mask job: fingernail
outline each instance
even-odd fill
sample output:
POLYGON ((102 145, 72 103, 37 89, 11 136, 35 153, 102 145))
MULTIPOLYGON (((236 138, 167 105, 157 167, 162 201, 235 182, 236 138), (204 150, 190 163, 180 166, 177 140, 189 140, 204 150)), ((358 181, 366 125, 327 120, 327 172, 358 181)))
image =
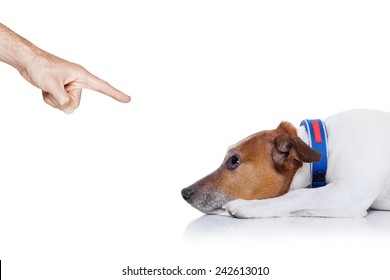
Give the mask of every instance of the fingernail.
POLYGON ((70 114, 74 112, 74 107, 73 106, 69 106, 69 107, 63 110, 66 114, 70 114))

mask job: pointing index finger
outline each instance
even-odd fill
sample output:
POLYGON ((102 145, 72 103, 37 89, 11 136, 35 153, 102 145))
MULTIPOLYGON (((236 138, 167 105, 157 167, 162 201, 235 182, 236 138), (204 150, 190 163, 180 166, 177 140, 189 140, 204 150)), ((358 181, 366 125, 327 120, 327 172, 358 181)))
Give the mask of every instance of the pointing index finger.
POLYGON ((129 96, 117 89, 112 86, 107 82, 95 76, 88 72, 86 79, 85 83, 86 81, 85 87, 92 90, 96 91, 111 97, 120 102, 127 103, 131 100, 130 96, 129 96))

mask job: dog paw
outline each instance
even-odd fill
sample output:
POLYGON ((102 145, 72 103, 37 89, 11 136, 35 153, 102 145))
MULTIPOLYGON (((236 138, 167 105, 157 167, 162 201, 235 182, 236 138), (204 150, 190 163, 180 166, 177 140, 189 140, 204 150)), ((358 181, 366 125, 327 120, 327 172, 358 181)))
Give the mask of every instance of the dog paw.
POLYGON ((251 214, 249 201, 239 199, 241 200, 236 200, 229 202, 223 206, 223 210, 224 208, 232 217, 239 218, 253 218, 253 216, 251 214))

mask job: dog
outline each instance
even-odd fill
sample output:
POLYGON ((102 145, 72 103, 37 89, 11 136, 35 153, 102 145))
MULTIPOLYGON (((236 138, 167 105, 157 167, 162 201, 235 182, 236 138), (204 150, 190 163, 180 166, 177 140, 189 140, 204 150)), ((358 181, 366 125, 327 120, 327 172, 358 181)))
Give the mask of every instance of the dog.
POLYGON ((243 218, 293 217, 364 217, 369 209, 390 210, 390 113, 367 110, 353 110, 336 114, 324 120, 313 122, 312 130, 303 125, 297 129, 290 122, 281 122, 276 129, 262 131, 245 138, 229 148, 221 166, 215 171, 187 188, 182 189, 181 194, 185 201, 197 209, 208 214, 220 213, 226 210, 232 217, 243 218), (317 177, 313 179, 313 165, 324 160, 326 161, 326 174, 322 170, 317 177), (327 151, 318 151, 309 144, 318 141, 325 143, 327 151), (323 180, 323 186, 313 187, 316 182, 323 180), (313 128, 316 139, 312 140, 313 128), (321 124, 324 129, 320 130, 321 124))

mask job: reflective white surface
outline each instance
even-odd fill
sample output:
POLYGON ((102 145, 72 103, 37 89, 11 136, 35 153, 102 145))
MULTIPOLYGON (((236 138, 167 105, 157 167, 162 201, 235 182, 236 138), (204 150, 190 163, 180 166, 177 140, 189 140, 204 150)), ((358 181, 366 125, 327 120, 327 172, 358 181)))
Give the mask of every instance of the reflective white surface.
POLYGON ((363 218, 310 218, 304 217, 282 218, 252 219, 238 219, 225 215, 205 215, 198 218, 189 223, 184 232, 184 236, 187 241, 204 241, 216 239, 223 239, 230 240, 246 238, 251 239, 262 239, 266 238, 277 239, 289 239, 297 237, 308 237, 312 238, 316 236, 339 237, 367 237, 390 236, 390 212, 386 211, 369 211, 368 215, 363 218))

